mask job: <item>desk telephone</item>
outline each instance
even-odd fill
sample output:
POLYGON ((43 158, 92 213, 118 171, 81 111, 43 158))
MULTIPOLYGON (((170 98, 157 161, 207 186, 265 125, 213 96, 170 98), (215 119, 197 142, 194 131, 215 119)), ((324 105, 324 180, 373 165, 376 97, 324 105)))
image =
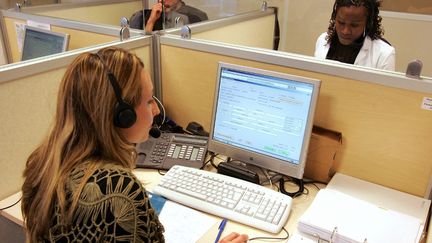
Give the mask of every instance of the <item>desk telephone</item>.
POLYGON ((181 165, 196 168, 201 168, 206 157, 208 138, 204 136, 202 136, 174 133, 162 133, 159 138, 155 138, 151 137, 145 142, 137 144, 136 148, 138 155, 136 167, 168 170, 175 165, 181 165))

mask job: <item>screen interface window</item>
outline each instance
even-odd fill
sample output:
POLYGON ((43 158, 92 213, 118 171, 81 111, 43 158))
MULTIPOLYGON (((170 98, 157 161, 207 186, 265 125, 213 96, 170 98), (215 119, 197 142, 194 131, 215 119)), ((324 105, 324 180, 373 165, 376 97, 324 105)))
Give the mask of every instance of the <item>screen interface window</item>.
POLYGON ((56 35, 43 32, 36 31, 31 29, 27 29, 24 41, 22 57, 22 60, 27 60, 35 58, 62 52, 64 43, 64 37, 56 35))
POLYGON ((265 155, 299 164, 310 106, 314 87, 310 84, 259 74, 245 72, 226 68, 221 69, 213 139, 220 142, 265 155))

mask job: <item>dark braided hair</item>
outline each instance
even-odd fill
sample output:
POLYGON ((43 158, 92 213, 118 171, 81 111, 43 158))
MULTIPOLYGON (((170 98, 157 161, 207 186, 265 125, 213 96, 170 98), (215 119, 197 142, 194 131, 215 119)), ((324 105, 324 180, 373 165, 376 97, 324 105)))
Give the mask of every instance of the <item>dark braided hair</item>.
POLYGON ((373 40, 381 38, 384 33, 384 31, 381 26, 382 17, 379 14, 379 8, 381 5, 381 0, 335 0, 328 29, 327 31, 327 35, 326 39, 329 44, 336 34, 335 24, 336 14, 340 7, 348 7, 352 6, 359 7, 363 6, 366 8, 368 16, 367 17, 365 34, 373 40))

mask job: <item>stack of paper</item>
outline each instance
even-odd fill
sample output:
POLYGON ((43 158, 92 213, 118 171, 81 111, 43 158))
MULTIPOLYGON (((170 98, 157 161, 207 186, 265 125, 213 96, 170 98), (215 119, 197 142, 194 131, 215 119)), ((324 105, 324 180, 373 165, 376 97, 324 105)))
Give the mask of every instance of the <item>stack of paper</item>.
POLYGON ((298 231, 333 242, 362 242, 374 243, 391 242, 412 243, 419 242, 423 229, 423 224, 421 220, 412 216, 401 213, 374 205, 370 203, 337 191, 329 189, 322 189, 318 193, 310 207, 306 211, 300 218, 298 224, 298 231))
POLYGON ((209 215, 185 206, 172 201, 167 200, 163 207, 159 216, 160 221, 164 227, 165 231, 164 235, 166 243, 189 242, 197 242, 214 224, 218 223, 215 217, 209 215))

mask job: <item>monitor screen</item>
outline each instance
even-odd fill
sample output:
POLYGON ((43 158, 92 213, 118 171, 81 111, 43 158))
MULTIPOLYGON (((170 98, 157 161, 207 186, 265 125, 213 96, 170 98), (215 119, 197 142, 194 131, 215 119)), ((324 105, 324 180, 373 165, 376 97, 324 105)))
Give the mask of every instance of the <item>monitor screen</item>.
POLYGON ((23 61, 35 58, 49 55, 63 52, 67 50, 69 38, 68 34, 52 32, 52 31, 42 29, 28 26, 26 26, 25 31, 23 43, 22 53, 21 60, 23 61))
POLYGON ((230 157, 234 159, 299 179, 303 178, 306 157, 313 124, 314 114, 320 87, 320 81, 313 79, 248 67, 224 63, 219 63, 214 102, 208 149, 213 152, 230 157))

